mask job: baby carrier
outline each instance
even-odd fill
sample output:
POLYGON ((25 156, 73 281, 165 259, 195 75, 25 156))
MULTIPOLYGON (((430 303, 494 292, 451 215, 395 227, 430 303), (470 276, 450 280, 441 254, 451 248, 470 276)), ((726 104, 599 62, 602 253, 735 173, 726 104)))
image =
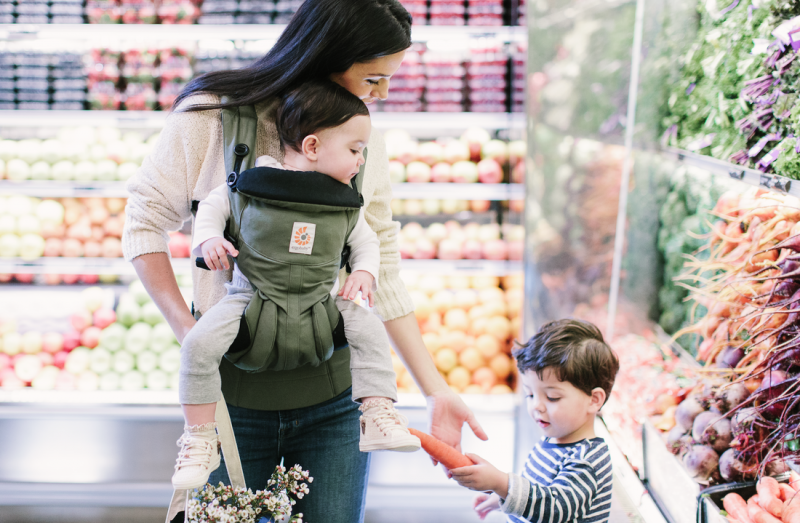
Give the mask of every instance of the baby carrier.
MULTIPOLYGON (((346 242, 358 219, 363 200, 359 190, 364 168, 348 186, 320 173, 291 171, 267 167, 255 167, 256 115, 253 106, 226 109, 222 111, 225 162, 231 212, 226 229, 226 237, 238 249, 237 265, 254 287, 254 296, 243 315, 238 336, 225 356, 239 368, 253 372, 268 370, 290 370, 306 364, 316 366, 329 359, 333 351, 347 346, 342 318, 329 292, 341 268, 347 264, 349 253, 346 242)), ((197 258, 197 265, 205 268, 202 258, 197 258)))

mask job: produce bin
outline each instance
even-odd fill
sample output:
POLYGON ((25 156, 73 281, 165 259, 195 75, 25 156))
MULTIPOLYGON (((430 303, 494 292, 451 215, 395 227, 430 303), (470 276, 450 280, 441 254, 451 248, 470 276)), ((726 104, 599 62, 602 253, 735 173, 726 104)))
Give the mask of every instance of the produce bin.
POLYGON ((731 483, 708 488, 701 493, 697 499, 697 523, 727 523, 728 519, 721 514, 723 504, 722 501, 725 496, 730 493, 736 493, 742 496, 746 500, 751 496, 756 494, 756 481, 751 482, 731 483))

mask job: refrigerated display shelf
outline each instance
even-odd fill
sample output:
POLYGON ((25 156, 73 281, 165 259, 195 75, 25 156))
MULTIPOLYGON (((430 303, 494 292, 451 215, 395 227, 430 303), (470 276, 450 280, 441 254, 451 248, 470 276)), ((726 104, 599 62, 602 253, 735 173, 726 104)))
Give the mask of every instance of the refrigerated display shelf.
MULTIPOLYGON (((164 40, 168 41, 185 40, 205 41, 216 40, 252 41, 257 40, 276 40, 287 26, 278 24, 232 24, 228 25, 136 24, 0 24, 0 40, 55 39, 86 40, 164 40)), ((451 40, 456 38, 486 36, 509 42, 523 41, 527 39, 527 28, 522 26, 412 26, 412 41, 425 42, 432 40, 451 40)))
MULTIPOLYGON (((0 128, 75 127, 79 126, 112 127, 127 129, 161 129, 169 112, 164 111, 124 111, 84 110, 80 111, 58 110, 9 110, 0 112, 0 128)), ((371 118, 376 127, 383 129, 400 128, 419 133, 441 130, 458 130, 462 131, 468 127, 479 127, 489 130, 523 130, 525 126, 525 113, 472 113, 468 112, 454 113, 421 112, 413 113, 391 112, 372 112, 371 118)))
POLYGON ((775 174, 766 173, 753 169, 747 168, 704 155, 676 148, 667 148, 667 152, 677 157, 677 159, 689 165, 703 169, 713 174, 737 180, 750 185, 784 194, 800 197, 800 182, 775 174))
MULTIPOLYGON (((88 258, 45 257, 32 260, 24 260, 20 258, 0 258, 0 274, 96 274, 135 275, 134 266, 121 258, 88 258)), ((490 260, 425 260, 403 259, 401 263, 401 269, 434 274, 452 274, 504 276, 522 271, 522 261, 490 260)), ((191 268, 191 260, 187 258, 172 260, 173 270, 177 273, 188 273, 191 268)))
MULTIPOLYGON (((525 198, 524 184, 436 183, 398 183, 392 185, 394 198, 405 199, 445 199, 468 200, 517 200, 525 198)), ((109 198, 113 197, 124 198, 129 196, 124 182, 64 182, 48 180, 26 181, 21 182, 2 180, 0 184, 0 194, 17 194, 33 197, 59 198, 64 197, 98 197, 109 198)))
POLYGON ((578 18, 618 7, 628 3, 633 3, 635 0, 584 0, 582 1, 574 2, 570 5, 552 13, 547 13, 537 17, 531 17, 529 24, 536 29, 546 29, 564 23, 572 21, 578 18))

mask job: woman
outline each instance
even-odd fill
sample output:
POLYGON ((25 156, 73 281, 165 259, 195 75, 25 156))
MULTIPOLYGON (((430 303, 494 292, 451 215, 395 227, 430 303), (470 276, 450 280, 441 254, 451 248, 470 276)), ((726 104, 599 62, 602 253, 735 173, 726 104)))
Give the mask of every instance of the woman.
MULTIPOLYGON (((275 98, 308 79, 331 78, 367 103, 388 97, 389 80, 399 67, 410 42, 410 16, 397 0, 306 0, 268 54, 247 69, 210 73, 192 81, 178 99, 155 148, 131 182, 123 241, 125 254, 181 342, 196 321, 178 290, 167 253, 166 232, 177 229, 191 214, 192 202, 201 200, 225 179, 220 108, 255 105, 258 121, 255 156, 269 155, 282 161, 274 119, 275 98)), ((350 398, 349 350, 341 350, 319 367, 280 372, 244 373, 224 359, 221 368, 223 394, 228 405, 248 487, 262 489, 282 457, 287 465, 299 464, 315 477, 310 494, 295 507, 310 522, 349 523, 362 520, 370 454, 358 452, 358 406, 350 398)), ((380 286, 376 295, 377 308, 395 348, 427 398, 432 434, 458 447, 464 421, 482 440, 487 438, 470 411, 442 379, 424 346, 413 312, 413 304, 398 275, 397 225, 391 220, 391 191, 385 145, 380 134, 372 131, 362 190, 367 221, 381 240, 380 286)), ((223 296, 229 273, 194 271, 194 308, 200 315, 223 296)), ((223 465, 210 478, 211 483, 228 480, 223 465)))

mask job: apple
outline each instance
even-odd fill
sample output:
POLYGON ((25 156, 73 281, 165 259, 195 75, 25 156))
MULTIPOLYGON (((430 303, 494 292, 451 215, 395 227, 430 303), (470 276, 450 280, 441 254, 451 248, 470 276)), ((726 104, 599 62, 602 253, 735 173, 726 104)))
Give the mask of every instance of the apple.
POLYGON ((471 156, 469 146, 464 141, 458 140, 450 140, 444 145, 443 157, 444 161, 451 164, 461 161, 469 160, 471 156))
POLYGON ((133 370, 135 362, 134 356, 130 353, 125 351, 120 351, 113 355, 112 362, 112 367, 113 371, 122 374, 133 370))
POLYGON ((39 161, 31 165, 29 173, 29 179, 34 180, 48 180, 52 178, 51 169, 50 164, 44 161, 39 161))
POLYGON ((438 259, 449 260, 456 260, 462 258, 462 246, 458 241, 450 239, 443 239, 438 246, 438 251, 437 255, 438 259))
POLYGON ((77 331, 81 332, 92 324, 92 318, 91 313, 87 310, 82 310, 75 313, 70 317, 70 322, 73 328, 77 331))
POLYGON ((91 351, 89 365, 89 369, 93 372, 100 374, 107 372, 110 370, 112 362, 112 353, 106 349, 98 347, 91 351))
POLYGON ((130 391, 143 389, 145 384, 144 375, 138 371, 133 370, 125 373, 121 376, 120 389, 130 391))
POLYGON ((19 257, 25 260, 35 260, 43 255, 45 246, 45 241, 39 234, 25 234, 20 238, 19 249, 19 257))
POLYGON ((51 178, 55 181, 70 181, 75 179, 75 164, 68 160, 63 160, 53 164, 51 171, 51 178))
POLYGON ((80 332, 76 330, 68 331, 63 334, 63 350, 69 352, 73 350, 80 345, 80 332))
POLYGON ((182 233, 176 232, 169 233, 170 240, 168 246, 170 253, 173 258, 186 258, 190 256, 191 250, 191 242, 182 233))
POLYGON ((424 214, 429 215, 435 215, 441 213, 441 204, 440 200, 436 199, 426 199, 421 202, 422 206, 422 210, 424 214))
POLYGON ((0 283, 6 283, 10 282, 13 278, 14 275, 12 274, 0 273, 0 283))
POLYGON ((482 160, 477 164, 479 183, 500 183, 503 179, 503 173, 501 165, 496 160, 489 158, 482 160))
POLYGON ((393 216, 402 215, 404 214, 404 200, 392 199, 390 204, 391 211, 393 216))
POLYGON ((520 240, 512 240, 507 242, 508 258, 510 260, 522 260, 524 256, 524 241, 520 240))
POLYGON ((102 330, 100 334, 99 346, 113 352, 119 351, 123 347, 126 334, 127 334, 127 329, 119 323, 112 323, 102 330))
POLYGON ((79 346, 69 353, 69 354, 64 365, 64 369, 71 373, 76 375, 79 374, 88 368, 90 361, 90 350, 85 347, 79 346))
POLYGON ((42 351, 51 354, 55 354, 63 349, 64 339, 63 335, 59 333, 55 332, 48 332, 42 335, 42 351))
POLYGON ((508 147, 506 143, 500 140, 490 140, 483 144, 481 151, 482 158, 487 159, 495 159, 499 164, 505 163, 508 159, 508 147))
POLYGON ((512 167, 511 178, 511 183, 524 183, 525 179, 525 162, 521 161, 512 167))
POLYGON ((474 127, 470 127, 461 135, 461 140, 466 143, 469 148, 470 154, 470 158, 476 162, 480 160, 481 149, 484 143, 488 142, 491 138, 490 134, 485 129, 474 127))
POLYGON ((63 369, 66 362, 70 353, 67 351, 63 350, 58 352, 53 355, 53 365, 58 368, 63 369))
POLYGON ((142 320, 152 326, 166 321, 161 312, 158 308, 154 302, 150 302, 143 305, 141 309, 142 315, 142 320))
POLYGON ((60 140, 54 139, 49 139, 41 142, 40 158, 49 164, 55 164, 64 154, 64 146, 60 140))
POLYGON ((46 352, 40 352, 36 354, 40 359, 42 362, 44 366, 53 365, 54 361, 54 355, 46 352))
POLYGON ((479 226, 477 239, 482 242, 486 242, 491 240, 495 240, 500 238, 500 229, 498 224, 493 223, 491 224, 485 224, 479 226))
POLYGON ((97 175, 97 171, 95 163, 91 161, 80 161, 75 165, 73 173, 74 178, 76 181, 87 182, 95 180, 97 175))
POLYGON ((43 200, 35 207, 35 215, 42 223, 63 224, 65 210, 62 204, 54 200, 43 200))
POLYGON ((99 343, 101 333, 101 329, 95 326, 91 326, 83 330, 81 334, 81 345, 82 345, 90 349, 97 347, 99 343))
POLYGON ((87 370, 78 375, 76 383, 76 389, 80 391, 86 391, 88 392, 97 390, 99 387, 99 378, 97 374, 91 371, 87 370))
POLYGON ((422 214, 423 208, 422 201, 414 199, 404 200, 404 210, 403 214, 410 216, 416 216, 422 214))
POLYGON ((407 182, 410 183, 425 183, 430 182, 431 176, 431 167, 427 164, 420 161, 413 161, 408 164, 406 168, 407 182))
POLYGON ((114 215, 121 213, 124 209, 126 205, 127 201, 125 198, 106 198, 105 201, 106 207, 111 214, 114 215))
POLYGON ((48 238, 45 242, 45 244, 43 252, 43 256, 48 257, 56 257, 61 256, 62 252, 63 242, 58 238, 48 238))
POLYGON ((118 179, 118 167, 117 163, 111 160, 106 159, 96 162, 95 167, 96 171, 95 172, 96 179, 100 181, 114 181, 118 179))
POLYGON ((410 222, 401 228, 401 234, 405 239, 413 241, 423 237, 425 234, 425 230, 422 225, 416 222, 410 222))
POLYGON ((16 233, 20 236, 28 234, 40 234, 42 228, 40 220, 35 215, 23 215, 18 218, 16 222, 16 233))
POLYGON ((57 380, 60 373, 60 370, 56 367, 52 365, 46 365, 41 370, 34 378, 31 383, 32 388, 40 390, 51 390, 55 389, 57 380))
POLYGON ((34 331, 30 331, 22 335, 21 352, 28 354, 36 354, 42 351, 43 340, 41 332, 34 331))
POLYGON ((401 183, 406 181, 406 168, 404 164, 395 160, 389 161, 389 174, 391 183, 401 183))
POLYGON ((180 352, 179 347, 173 346, 162 353, 159 357, 159 363, 158 365, 160 369, 168 373, 174 373, 178 372, 180 365, 180 352))
POLYGON ((481 242, 475 239, 468 239, 463 243, 462 248, 462 254, 465 259, 472 259, 470 260, 482 259, 482 246, 481 242))
POLYGON ((34 275, 30 273, 18 273, 13 275, 15 280, 20 283, 27 284, 28 284, 32 283, 34 279, 34 275))
POLYGON ((75 390, 77 383, 77 377, 71 373, 65 370, 61 370, 56 381, 56 385, 55 386, 56 390, 75 390))
POLYGON ((2 351, 6 354, 12 356, 20 353, 22 349, 22 335, 16 332, 8 332, 4 334, 2 342, 2 351))
POLYGON ((396 159, 400 153, 402 144, 413 140, 407 131, 399 129, 389 129, 384 134, 384 138, 386 145, 387 155, 390 161, 396 159))
POLYGON ((484 259, 491 260, 506 260, 508 257, 508 248, 504 240, 494 239, 495 240, 490 240, 483 243, 483 251, 482 251, 484 259))
POLYGON ((129 285, 128 290, 131 297, 133 297, 137 304, 141 306, 148 302, 152 301, 143 284, 140 280, 135 280, 129 285))
POLYGON ((101 287, 93 286, 84 290, 81 295, 83 305, 89 313, 93 313, 101 308, 106 298, 106 292, 101 287))
POLYGON ((17 220, 14 216, 8 215, 0 215, 0 235, 11 234, 15 234, 17 230, 17 220))
POLYGON ((0 383, 2 383, 2 388, 8 390, 14 390, 23 388, 27 385, 17 377, 13 369, 9 368, 4 371, 0 372, 0 383))
POLYGON ((99 280, 99 276, 96 274, 83 274, 79 276, 79 281, 84 284, 88 285, 92 285, 97 284, 99 280))
POLYGON ((117 390, 120 388, 121 381, 121 377, 117 372, 109 371, 104 373, 100 374, 99 389, 104 391, 117 390))
POLYGON ((170 384, 170 378, 168 374, 161 370, 157 369, 147 373, 145 377, 145 384, 148 389, 155 390, 164 390, 168 388, 170 384))
POLYGON ((84 257, 91 258, 95 258, 100 257, 102 253, 102 249, 101 244, 93 240, 89 240, 84 242, 83 246, 84 250, 84 257))
POLYGON ((9 258, 17 257, 19 254, 21 243, 20 238, 14 234, 5 234, 0 237, 0 257, 9 258))
POLYGON ((142 322, 138 322, 131 326, 127 333, 126 332, 124 347, 127 351, 133 354, 139 353, 147 349, 149 345, 152 332, 152 328, 149 324, 142 322))
POLYGON ((395 159, 406 165, 413 161, 417 156, 418 143, 414 140, 409 139, 405 141, 399 142, 396 145, 396 155, 395 159))
POLYGON ((525 239, 525 229, 523 225, 518 225, 504 224, 503 229, 504 240, 505 239, 509 241, 520 241, 525 239))
POLYGON ((136 355, 136 369, 146 374, 147 373, 155 370, 158 365, 159 360, 159 356, 153 352, 146 350, 136 355))
POLYGON ((425 231, 425 235, 432 243, 438 244, 442 240, 447 237, 448 232, 446 226, 441 223, 436 222, 429 225, 425 231))
POLYGON ((35 355, 24 355, 16 361, 14 367, 17 377, 24 382, 31 382, 42 369, 43 365, 41 359, 35 355))
POLYGON ((399 242, 398 249, 400 253, 402 259, 412 259, 417 250, 416 241, 401 239, 399 242))
POLYGON ((509 161, 513 166, 525 159, 527 152, 527 145, 525 141, 519 140, 515 140, 508 143, 508 155, 509 161))
POLYGON ((112 309, 100 308, 95 310, 93 314, 93 325, 100 329, 104 329, 116 321, 116 313, 112 309))
POLYGON ((117 179, 120 181, 126 181, 134 175, 135 175, 139 168, 139 164, 127 162, 120 165, 117 169, 117 179))
POLYGON ((0 372, 1 372, 10 367, 11 367, 11 358, 9 355, 4 353, 0 353, 0 372))
POLYGON ((434 259, 436 255, 436 247, 433 242, 426 238, 421 238, 416 241, 416 251, 413 255, 413 259, 434 259))
POLYGON ((478 170, 476 164, 470 161, 462 161, 454 163, 451 170, 452 176, 452 182, 457 183, 474 183, 478 181, 478 170))
MULTIPOLYGON (((68 238, 63 240, 62 247, 62 256, 72 258, 79 257, 83 257, 83 246, 82 242, 76 239, 72 238, 68 238)), ((77 282, 77 275, 75 275, 75 279, 77 282)))
POLYGON ((442 212, 446 214, 455 214, 461 211, 461 202, 458 200, 450 199, 446 199, 441 201, 442 212))
POLYGON ((431 172, 431 181, 435 183, 449 183, 452 178, 452 168, 450 164, 445 162, 439 162, 432 167, 431 172))
POLYGON ((120 239, 115 237, 107 237, 102 240, 101 246, 101 256, 105 258, 118 258, 122 257, 122 244, 120 239))
POLYGON ((7 161, 6 170, 7 178, 12 181, 24 181, 30 179, 31 171, 29 164, 23 160, 18 158, 7 161))
POLYGON ((124 226, 124 220, 117 216, 110 216, 106 221, 103 226, 103 230, 106 236, 112 236, 117 238, 121 238, 123 232, 124 226))
POLYGON ((128 299, 120 299, 119 303, 116 310, 117 321, 126 327, 129 327, 140 320, 141 316, 141 311, 139 306, 134 299, 129 297, 128 299))
POLYGON ((164 321, 153 326, 153 329, 151 335, 150 350, 157 353, 161 353, 174 344, 177 344, 177 340, 170 326, 164 321))
POLYGON ((431 166, 441 161, 442 161, 444 151, 442 145, 434 141, 430 141, 428 142, 424 142, 419 145, 417 149, 417 156, 418 160, 431 166))

